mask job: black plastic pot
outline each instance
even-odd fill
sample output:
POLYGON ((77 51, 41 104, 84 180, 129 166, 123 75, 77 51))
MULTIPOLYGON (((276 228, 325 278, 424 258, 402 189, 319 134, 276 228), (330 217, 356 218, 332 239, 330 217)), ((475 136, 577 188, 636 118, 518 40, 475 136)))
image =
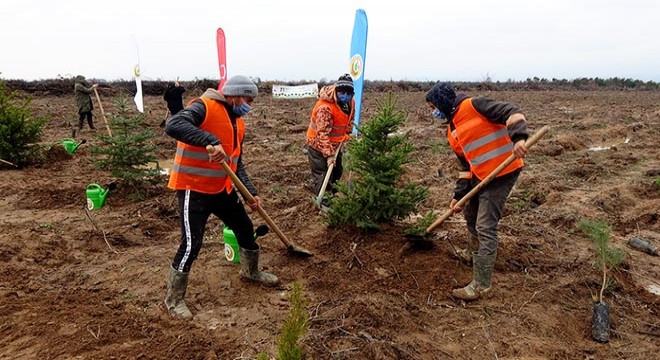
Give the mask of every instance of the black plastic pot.
POLYGON ((596 302, 593 307, 592 330, 592 339, 599 342, 604 343, 609 342, 610 330, 610 324, 609 320, 610 310, 609 305, 603 302, 596 302))

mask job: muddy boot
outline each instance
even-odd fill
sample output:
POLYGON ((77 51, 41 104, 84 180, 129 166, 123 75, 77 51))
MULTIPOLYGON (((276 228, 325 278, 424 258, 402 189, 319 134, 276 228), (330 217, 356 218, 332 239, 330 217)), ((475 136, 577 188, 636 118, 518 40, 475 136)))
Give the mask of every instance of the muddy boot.
POLYGON ((241 268, 240 273, 241 277, 261 283, 268 286, 273 286, 279 284, 279 279, 275 275, 265 272, 259 271, 259 257, 260 249, 254 250, 250 250, 239 247, 239 249, 241 268))
POLYGON ((496 258, 496 254, 484 256, 479 254, 478 256, 476 252, 472 254, 473 262, 473 280, 466 287, 459 289, 452 290, 452 296, 464 300, 477 300, 489 292, 491 288, 491 280, 496 258))
POLYGON ((469 235, 468 246, 466 249, 458 249, 455 254, 459 259, 467 264, 472 263, 472 254, 478 251, 479 247, 479 241, 478 237, 470 233, 469 235))
POLYGON ((184 299, 188 282, 188 273, 185 273, 177 271, 170 266, 170 269, 167 284, 167 293, 165 301, 164 300, 167 309, 172 316, 185 319, 189 319, 193 317, 191 312, 185 304, 184 299))

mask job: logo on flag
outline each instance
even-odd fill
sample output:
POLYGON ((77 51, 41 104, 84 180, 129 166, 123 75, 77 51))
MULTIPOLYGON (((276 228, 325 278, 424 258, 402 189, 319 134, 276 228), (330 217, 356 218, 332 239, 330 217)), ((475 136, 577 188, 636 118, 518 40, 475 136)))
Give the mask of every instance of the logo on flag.
POLYGON ((361 77, 363 70, 363 62, 362 57, 360 54, 357 54, 353 55, 350 61, 350 67, 349 72, 354 81, 355 80, 361 77))

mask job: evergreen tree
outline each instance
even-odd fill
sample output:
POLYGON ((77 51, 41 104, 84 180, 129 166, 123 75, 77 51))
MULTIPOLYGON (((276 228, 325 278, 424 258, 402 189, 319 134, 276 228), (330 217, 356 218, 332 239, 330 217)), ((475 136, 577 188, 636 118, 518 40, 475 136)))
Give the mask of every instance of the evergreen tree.
POLYGON ((35 159, 34 157, 38 155, 39 146, 34 145, 40 140, 43 128, 48 119, 45 118, 32 116, 28 106, 32 99, 19 100, 17 94, 8 90, 4 81, 0 80, 0 159, 10 162, 19 166, 24 165, 35 159))
POLYGON ((359 127, 361 139, 351 143, 348 149, 349 160, 346 168, 355 175, 356 179, 350 186, 345 182, 340 182, 338 188, 345 195, 332 198, 327 219, 330 226, 335 226, 347 224, 353 225, 362 230, 380 230, 379 224, 392 222, 395 218, 404 218, 414 211, 418 203, 427 197, 428 190, 412 183, 402 184, 401 179, 405 172, 403 165, 410 162, 410 155, 414 148, 410 138, 410 133, 398 134, 399 128, 407 119, 403 112, 395 109, 396 101, 391 92, 383 103, 379 103, 379 110, 369 121, 359 127))
POLYGON ((153 141, 155 133, 143 124, 144 117, 143 113, 130 114, 128 110, 127 98, 123 97, 116 100, 117 115, 110 115, 109 124, 112 131, 112 136, 102 133, 98 135, 103 144, 99 146, 91 147, 91 152, 96 155, 93 161, 96 168, 111 171, 111 176, 119 178, 125 181, 127 185, 132 186, 138 193, 138 198, 141 190, 160 180, 160 168, 149 167, 150 163, 157 163, 157 159, 153 153, 156 147, 153 141))

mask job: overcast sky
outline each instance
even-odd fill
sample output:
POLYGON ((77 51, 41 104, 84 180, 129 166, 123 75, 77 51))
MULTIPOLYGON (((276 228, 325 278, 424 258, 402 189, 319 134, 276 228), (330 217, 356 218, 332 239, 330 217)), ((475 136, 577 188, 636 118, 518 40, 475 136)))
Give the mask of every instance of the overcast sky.
POLYGON ((133 65, 139 61, 144 80, 219 78, 215 38, 216 28, 223 27, 227 38, 227 66, 229 75, 242 74, 267 80, 291 81, 333 79, 348 71, 351 34, 356 10, 361 8, 366 11, 369 27, 364 77, 369 80, 459 81, 520 80, 536 76, 542 78, 619 77, 660 81, 660 0, 474 0, 470 1, 416 0, 328 0, 324 1, 302 0, 182 0, 174 1, 118 0, 104 1, 82 0, 0 0, 0 78, 33 80, 83 74, 90 78, 131 79, 133 65))

